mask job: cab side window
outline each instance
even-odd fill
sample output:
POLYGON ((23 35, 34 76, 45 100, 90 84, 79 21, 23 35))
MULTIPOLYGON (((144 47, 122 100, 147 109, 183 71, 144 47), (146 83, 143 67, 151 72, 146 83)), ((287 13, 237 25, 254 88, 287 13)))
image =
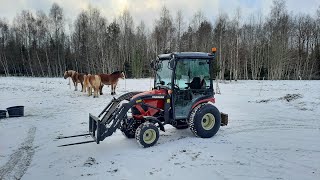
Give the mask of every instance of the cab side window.
POLYGON ((210 81, 209 66, 209 62, 208 60, 204 60, 194 59, 195 60, 189 59, 185 59, 187 60, 181 60, 177 62, 176 71, 175 84, 181 89, 202 89, 209 88, 210 81))

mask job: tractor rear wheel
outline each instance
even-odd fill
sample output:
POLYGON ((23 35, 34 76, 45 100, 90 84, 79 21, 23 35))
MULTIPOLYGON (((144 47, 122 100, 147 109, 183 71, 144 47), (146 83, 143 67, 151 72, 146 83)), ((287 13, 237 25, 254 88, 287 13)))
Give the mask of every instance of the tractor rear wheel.
POLYGON ((147 122, 146 122, 142 124, 137 128, 135 135, 136 141, 137 139, 138 144, 145 148, 150 147, 156 144, 159 138, 159 132, 158 127, 156 127, 153 123, 147 122))
POLYGON ((208 104, 201 104, 203 105, 199 105, 193 109, 190 115, 189 120, 189 126, 192 132, 197 136, 203 138, 209 138, 215 135, 218 131, 220 127, 221 123, 221 116, 219 111, 214 105, 208 104))

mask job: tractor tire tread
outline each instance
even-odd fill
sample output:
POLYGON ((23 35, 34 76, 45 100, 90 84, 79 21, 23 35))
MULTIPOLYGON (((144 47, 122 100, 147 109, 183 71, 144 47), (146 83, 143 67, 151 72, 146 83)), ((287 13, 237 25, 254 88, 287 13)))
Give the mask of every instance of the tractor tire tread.
POLYGON ((220 128, 221 120, 220 112, 219 111, 214 105, 206 103, 204 103, 195 107, 191 112, 189 117, 188 122, 190 129, 193 133, 195 136, 203 138, 209 138, 215 135, 219 129, 220 128), (216 121, 214 127, 211 129, 209 134, 203 132, 207 131, 199 127, 199 122, 197 121, 202 121, 202 117, 201 120, 198 116, 203 112, 201 111, 208 111, 209 108, 212 108, 212 111, 216 121))
POLYGON ((141 147, 145 148, 150 147, 156 144, 158 140, 160 135, 159 136, 159 131, 157 127, 152 123, 148 122, 144 122, 146 123, 142 123, 136 130, 135 134, 135 138, 137 142, 141 147), (149 144, 144 143, 142 139, 141 138, 141 133, 142 133, 147 129, 149 128, 153 128, 152 129, 156 130, 156 139, 153 143, 149 144))

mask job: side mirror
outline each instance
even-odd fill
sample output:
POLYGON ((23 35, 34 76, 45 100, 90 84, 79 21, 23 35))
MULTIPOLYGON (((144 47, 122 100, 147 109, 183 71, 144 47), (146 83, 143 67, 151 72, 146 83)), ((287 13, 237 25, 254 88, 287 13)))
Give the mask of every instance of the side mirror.
POLYGON ((152 62, 150 64, 151 68, 156 71, 162 68, 162 63, 156 60, 152 60, 152 62))

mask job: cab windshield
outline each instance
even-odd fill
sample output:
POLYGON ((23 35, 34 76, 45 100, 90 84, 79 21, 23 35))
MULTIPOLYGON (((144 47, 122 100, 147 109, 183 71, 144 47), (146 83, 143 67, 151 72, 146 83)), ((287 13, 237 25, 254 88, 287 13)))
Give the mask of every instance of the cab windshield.
POLYGON ((170 88, 171 87, 171 83, 172 71, 168 66, 169 60, 162 60, 158 62, 159 64, 159 68, 156 72, 156 77, 155 86, 160 86, 158 85, 166 86, 170 88))

